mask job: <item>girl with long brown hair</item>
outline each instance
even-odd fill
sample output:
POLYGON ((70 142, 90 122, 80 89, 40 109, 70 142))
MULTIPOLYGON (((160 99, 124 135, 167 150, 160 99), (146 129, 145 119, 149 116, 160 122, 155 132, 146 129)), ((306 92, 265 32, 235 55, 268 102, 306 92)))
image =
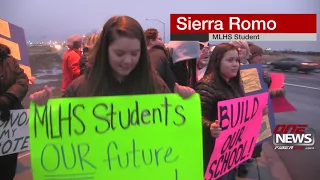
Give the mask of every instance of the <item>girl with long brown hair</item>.
MULTIPOLYGON (((239 55, 237 47, 227 43, 223 43, 216 46, 211 54, 208 66, 203 78, 197 83, 195 87, 195 91, 200 94, 201 99, 202 113, 203 135, 203 146, 204 166, 204 170, 206 171, 210 158, 214 148, 215 140, 219 135, 221 130, 220 125, 216 120, 218 119, 218 102, 226 100, 245 96, 242 86, 240 74, 240 64, 239 55)), ((236 169, 233 169, 228 173, 220 178, 218 180, 235 180, 237 175, 236 169)))
MULTIPOLYGON (((63 95, 65 97, 79 97, 102 96, 123 95, 146 94, 169 93, 171 92, 163 81, 155 72, 152 68, 150 62, 143 30, 140 24, 134 19, 128 16, 114 16, 105 23, 97 41, 90 52, 88 59, 92 66, 91 71, 74 80, 66 89, 63 95)), ((50 97, 52 97, 52 92, 50 88, 46 86, 43 90, 35 93, 30 96, 30 99, 40 105, 45 104, 50 97)))

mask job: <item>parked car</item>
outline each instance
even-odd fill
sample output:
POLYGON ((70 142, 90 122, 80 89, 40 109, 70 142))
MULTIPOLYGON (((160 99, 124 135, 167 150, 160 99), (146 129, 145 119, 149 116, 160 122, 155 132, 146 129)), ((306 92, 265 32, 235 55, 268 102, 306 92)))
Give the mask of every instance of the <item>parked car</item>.
POLYGON ((269 66, 270 70, 278 69, 281 70, 288 70, 292 72, 296 72, 301 71, 306 73, 313 72, 318 68, 318 63, 315 62, 304 58, 294 58, 288 57, 290 58, 285 58, 278 60, 274 62, 269 63, 269 66))

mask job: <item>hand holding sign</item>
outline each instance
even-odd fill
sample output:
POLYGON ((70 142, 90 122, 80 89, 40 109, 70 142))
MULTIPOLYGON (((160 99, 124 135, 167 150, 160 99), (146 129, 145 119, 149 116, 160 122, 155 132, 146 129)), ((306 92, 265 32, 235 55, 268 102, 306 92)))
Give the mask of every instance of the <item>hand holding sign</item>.
POLYGON ((30 95, 29 99, 39 105, 43 105, 47 103, 50 98, 52 98, 53 94, 52 89, 48 86, 46 85, 43 90, 36 92, 30 95))
POLYGON ((35 82, 37 78, 33 76, 32 75, 29 79, 29 84, 34 84, 34 82, 35 82))
POLYGON ((219 137, 221 130, 220 126, 219 125, 219 121, 216 120, 215 122, 210 125, 210 129, 212 137, 216 138, 219 137))
POLYGON ((174 92, 178 94, 183 98, 187 98, 191 96, 195 93, 194 89, 191 88, 187 86, 182 86, 177 83, 175 83, 174 92))
POLYGON ((251 158, 261 126, 262 120, 262 111, 267 106, 268 98, 268 92, 260 94, 234 99, 218 102, 218 118, 221 123, 222 132, 215 142, 215 146, 208 165, 205 176, 205 180, 215 180, 227 173, 243 162, 250 158, 251 158))

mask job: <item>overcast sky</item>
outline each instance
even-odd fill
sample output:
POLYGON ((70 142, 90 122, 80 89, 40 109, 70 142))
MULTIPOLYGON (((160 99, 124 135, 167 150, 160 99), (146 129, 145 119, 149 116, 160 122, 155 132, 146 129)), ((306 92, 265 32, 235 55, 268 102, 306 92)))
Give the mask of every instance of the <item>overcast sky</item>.
MULTIPOLYGON (((158 19, 166 23, 166 40, 169 41, 169 14, 172 13, 232 13, 315 13, 318 15, 317 20, 318 42, 260 42, 256 43, 266 48, 269 47, 281 50, 288 49, 304 51, 320 51, 320 0, 225 0, 157 0, 159 1, 151 0, 92 0, 91 1, 85 0, 1 0, 0 7, 0 18, 4 19, 25 29, 27 40, 39 42, 53 40, 63 40, 69 35, 77 33, 85 33, 95 29, 100 29, 107 19, 114 15, 128 15, 134 17, 140 22, 144 29, 152 27, 157 28, 163 34, 163 27, 161 23, 144 20, 147 18, 154 19, 158 19)), ((297 22, 296 26, 299 26, 299 22, 297 22)))

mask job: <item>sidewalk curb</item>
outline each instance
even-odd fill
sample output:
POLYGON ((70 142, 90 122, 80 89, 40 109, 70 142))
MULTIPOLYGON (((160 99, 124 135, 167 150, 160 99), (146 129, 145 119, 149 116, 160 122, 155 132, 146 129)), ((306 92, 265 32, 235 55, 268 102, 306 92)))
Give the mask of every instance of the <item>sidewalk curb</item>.
POLYGON ((264 142, 262 146, 261 159, 266 163, 269 168, 271 175, 275 178, 279 180, 292 180, 291 176, 284 163, 273 148, 273 145, 268 142, 264 142))

